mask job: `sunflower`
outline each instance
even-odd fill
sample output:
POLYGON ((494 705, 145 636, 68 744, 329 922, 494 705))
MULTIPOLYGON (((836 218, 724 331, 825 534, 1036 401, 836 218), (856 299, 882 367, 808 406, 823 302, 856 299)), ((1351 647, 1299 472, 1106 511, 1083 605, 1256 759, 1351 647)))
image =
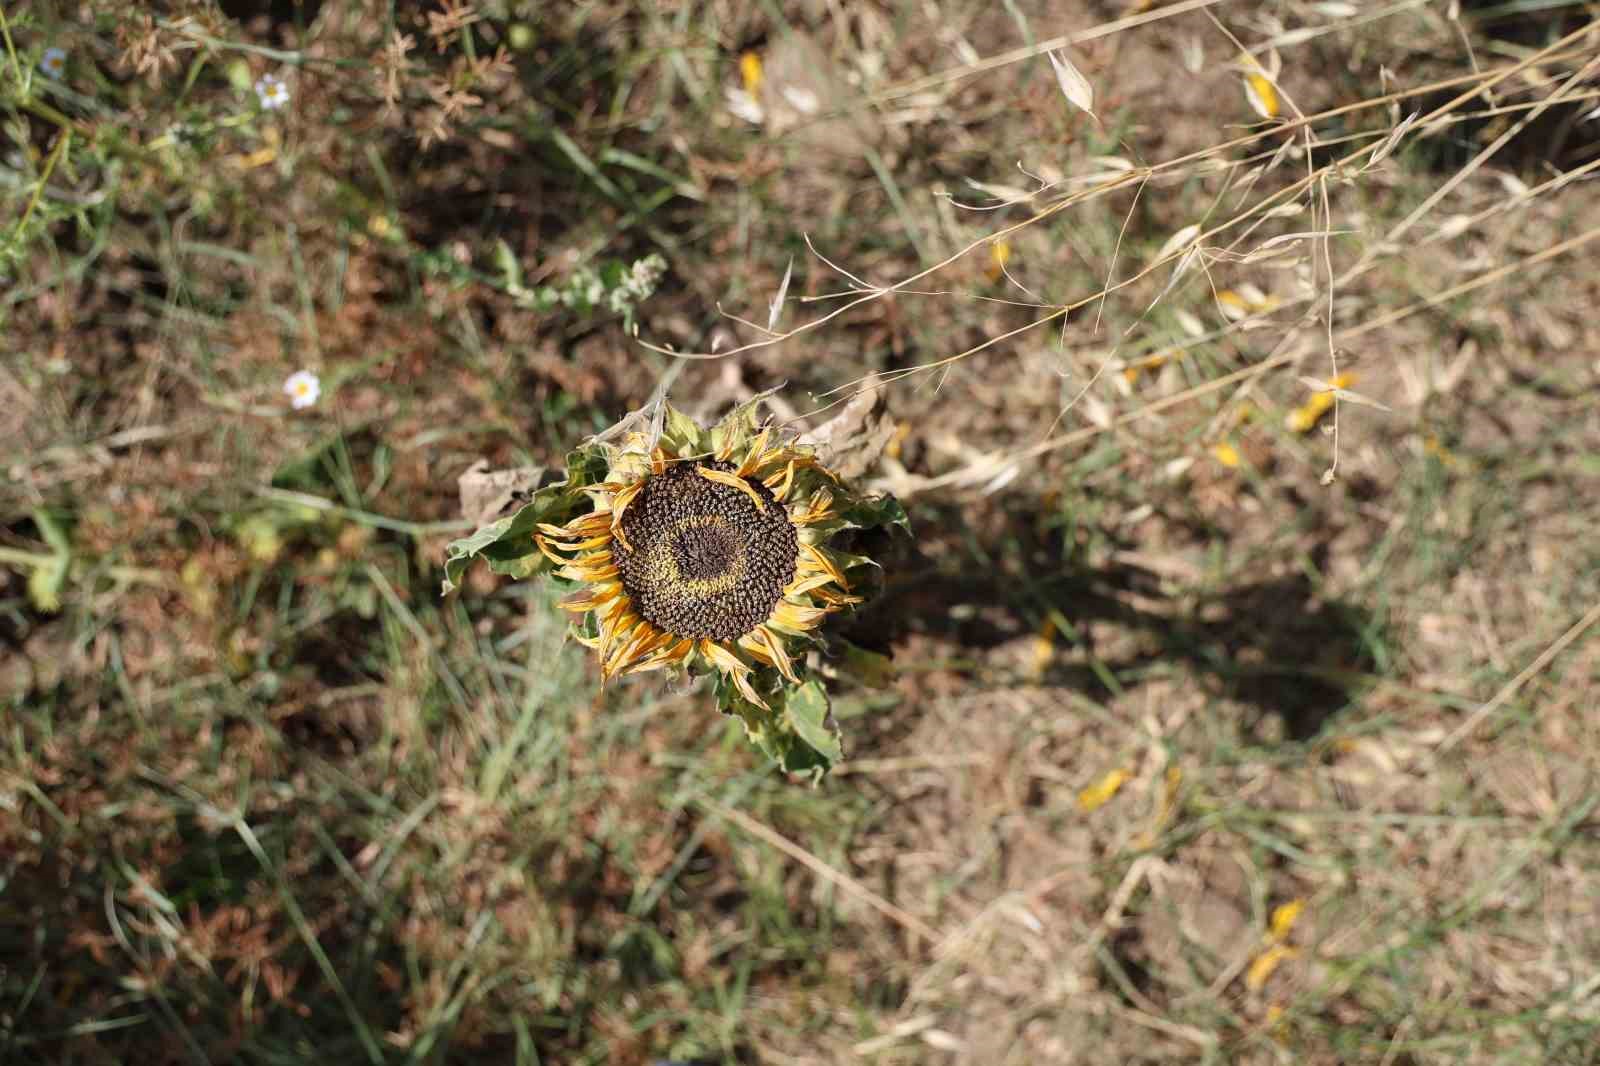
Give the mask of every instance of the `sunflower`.
POLYGON ((889 545, 873 531, 910 530, 904 511, 892 497, 857 494, 811 446, 784 437, 758 418, 764 395, 742 405, 709 430, 664 403, 634 414, 568 455, 564 477, 551 481, 539 470, 521 472, 537 489, 519 494, 517 506, 446 548, 444 591, 456 589, 473 559, 483 557, 494 571, 520 579, 545 574, 577 587, 558 606, 575 615, 575 637, 598 655, 602 684, 621 675, 665 671, 714 676, 718 707, 742 720, 747 738, 789 772, 824 773, 844 757, 840 735, 812 649, 826 650, 826 676, 882 684, 889 661, 832 633, 823 644, 822 622, 862 602, 877 587, 876 562, 858 551, 868 545, 889 545))
POLYGON ((598 653, 602 679, 675 667, 702 666, 722 674, 750 704, 770 709, 758 686, 758 671, 768 667, 792 685, 802 682, 796 667, 801 644, 829 614, 862 600, 852 592, 843 561, 822 544, 839 524, 842 488, 806 448, 776 441, 770 427, 749 438, 730 430, 705 443, 697 426, 677 415, 674 433, 664 433, 653 446, 643 433, 630 433, 612 454, 607 481, 584 488, 593 508, 563 524, 539 523, 533 539, 560 577, 586 586, 559 606, 584 618, 576 638, 598 653))

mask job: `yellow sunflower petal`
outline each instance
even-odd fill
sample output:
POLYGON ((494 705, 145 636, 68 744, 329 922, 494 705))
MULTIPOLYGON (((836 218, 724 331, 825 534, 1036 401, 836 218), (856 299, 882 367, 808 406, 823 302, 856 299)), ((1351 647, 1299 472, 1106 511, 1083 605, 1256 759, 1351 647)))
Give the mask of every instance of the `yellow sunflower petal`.
POLYGON ((767 450, 758 460, 757 471, 763 471, 769 468, 782 469, 787 463, 794 462, 799 468, 817 466, 816 458, 806 449, 789 446, 767 450))
POLYGON ((785 467, 782 473, 773 475, 767 478, 763 483, 773 494, 780 501, 784 500, 792 486, 796 465, 794 461, 790 460, 785 467))
POLYGON ((710 662, 719 669, 737 676, 749 673, 752 668, 724 645, 708 639, 701 639, 698 644, 698 650, 710 662))
POLYGON ((628 541, 621 524, 626 508, 644 488, 645 482, 639 481, 628 486, 615 495, 612 502, 610 532, 627 550, 632 551, 632 546, 628 541))
POLYGON ((775 661, 770 652, 763 643, 756 638, 755 630, 738 638, 737 644, 763 665, 775 666, 775 661))
POLYGON ((621 585, 616 582, 603 582, 595 585, 586 590, 559 601, 557 605, 562 610, 580 614, 596 609, 613 600, 622 593, 621 585))
POLYGON ((624 483, 607 483, 584 487, 580 490, 591 497, 594 504, 594 514, 608 513, 610 509, 612 496, 627 487, 624 483))
POLYGON ((833 577, 826 573, 808 573, 798 577, 784 589, 784 596, 798 597, 833 583, 833 577))
POLYGON ((771 710, 768 705, 756 691, 751 683, 747 674, 736 673, 731 676, 735 684, 744 698, 764 710, 771 710))
POLYGON ((799 684, 799 679, 794 669, 792 661, 783 645, 782 640, 779 636, 764 626, 759 626, 751 633, 766 647, 775 666, 789 682, 799 684))
POLYGON ((693 650, 695 643, 692 639, 683 638, 674 646, 657 651, 645 659, 628 668, 624 673, 643 673, 673 665, 683 662, 693 650))
MULTIPOLYGON (((572 554, 589 551, 609 545, 611 538, 608 532, 578 541, 566 541, 551 537, 544 537, 550 548, 556 551, 572 554)), ((536 538, 543 535, 535 534, 536 538)))
POLYGON ((622 672, 627 668, 645 659, 664 644, 672 640, 673 636, 658 629, 647 622, 641 622, 628 642, 617 647, 602 668, 602 675, 615 675, 622 672))
POLYGON ((549 541, 541 533, 535 532, 534 537, 534 542, 541 553, 552 562, 558 566, 564 567, 570 562, 567 558, 558 554, 549 541))
POLYGON ((761 459, 766 453, 766 446, 771 434, 770 427, 763 430, 752 442, 745 458, 737 470, 737 476, 742 478, 750 476, 759 468, 761 459))
POLYGON ((765 508, 765 502, 750 484, 741 477, 734 474, 704 466, 696 467, 697 473, 708 480, 736 489, 746 494, 755 505, 758 512, 763 512, 765 508))
POLYGON ((580 539, 605 532, 609 525, 608 516, 603 512, 590 512, 562 526, 545 523, 538 523, 538 530, 555 539, 564 540, 580 539))
POLYGON ((599 648, 602 658, 607 655, 614 641, 622 637, 640 619, 630 611, 631 603, 628 598, 624 597, 614 602, 600 617, 598 626, 599 648))
POLYGON ((801 559, 812 564, 808 568, 827 575, 842 588, 848 590, 849 584, 842 570, 823 548, 808 543, 800 547, 801 559))
POLYGON ((556 571, 557 575, 570 580, 589 582, 597 582, 617 578, 620 572, 618 567, 611 561, 610 552, 605 552, 603 561, 592 562, 586 559, 579 560, 556 571))
POLYGON ((827 487, 819 487, 812 495, 803 509, 791 515, 792 521, 797 525, 811 525, 833 518, 836 513, 832 510, 833 494, 827 487))
POLYGON ((829 612, 825 609, 797 604, 781 598, 773 610, 770 621, 788 629, 801 632, 815 628, 829 612))

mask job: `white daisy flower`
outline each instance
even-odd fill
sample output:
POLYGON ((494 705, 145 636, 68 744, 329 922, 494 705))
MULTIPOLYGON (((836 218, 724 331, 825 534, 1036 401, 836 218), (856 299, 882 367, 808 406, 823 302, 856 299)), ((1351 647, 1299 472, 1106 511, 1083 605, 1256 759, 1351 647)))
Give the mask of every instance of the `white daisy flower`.
POLYGON ((295 409, 303 409, 315 405, 320 395, 320 381, 317 375, 309 370, 300 370, 290 375, 283 385, 283 392, 290 397, 291 406, 295 409))
POLYGON ((269 73, 261 76, 254 85, 261 107, 265 110, 276 110, 286 105, 289 100, 289 91, 284 79, 269 73))
POLYGON ((64 49, 57 47, 50 47, 45 49, 39 62, 39 68, 44 74, 53 79, 59 79, 64 75, 67 55, 64 49))

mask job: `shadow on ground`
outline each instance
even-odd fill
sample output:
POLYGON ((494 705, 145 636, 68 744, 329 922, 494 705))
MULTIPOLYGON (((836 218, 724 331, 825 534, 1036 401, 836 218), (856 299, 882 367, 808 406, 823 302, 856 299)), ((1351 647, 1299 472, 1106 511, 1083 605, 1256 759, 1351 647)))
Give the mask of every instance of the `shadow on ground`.
MULTIPOLYGON (((1057 659, 1039 680, 1076 689, 1096 698, 1114 695, 1113 685, 1132 687, 1144 673, 1177 662, 1202 677, 1216 695, 1254 709, 1239 725, 1242 734, 1300 743, 1314 738, 1354 697, 1348 678, 1374 666, 1368 639, 1375 622, 1369 611, 1355 604, 1322 597, 1304 572, 1211 589, 1183 587, 1140 565, 1091 566, 1062 552, 1059 537, 1040 536, 1041 516, 1013 509, 983 535, 941 536, 939 530, 969 530, 960 514, 928 515, 920 547, 908 547, 886 567, 892 576, 883 592, 845 633, 852 640, 883 651, 919 633, 967 650, 989 650, 1038 633, 1047 618, 1066 622, 1067 632, 1059 634, 1057 659)), ((1308 553, 1318 570, 1325 563, 1326 545, 1317 545, 1308 553)))

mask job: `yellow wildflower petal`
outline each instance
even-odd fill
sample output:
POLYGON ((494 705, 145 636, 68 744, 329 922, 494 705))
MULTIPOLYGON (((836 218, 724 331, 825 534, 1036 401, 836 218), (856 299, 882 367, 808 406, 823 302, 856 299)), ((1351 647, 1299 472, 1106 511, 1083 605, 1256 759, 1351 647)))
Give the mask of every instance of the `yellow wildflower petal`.
POLYGON ((1036 678, 1043 676, 1054 655, 1054 639, 1057 631, 1054 622, 1046 617, 1034 638, 1031 659, 1031 675, 1036 678))
POLYGON ((1236 447, 1230 441, 1221 441, 1212 447, 1212 454, 1220 464, 1230 469, 1235 469, 1240 465, 1241 457, 1236 447))
POLYGON ((885 454, 890 458, 898 460, 901 455, 904 443, 913 428, 909 421, 901 421, 897 425, 890 439, 885 448, 885 454))

